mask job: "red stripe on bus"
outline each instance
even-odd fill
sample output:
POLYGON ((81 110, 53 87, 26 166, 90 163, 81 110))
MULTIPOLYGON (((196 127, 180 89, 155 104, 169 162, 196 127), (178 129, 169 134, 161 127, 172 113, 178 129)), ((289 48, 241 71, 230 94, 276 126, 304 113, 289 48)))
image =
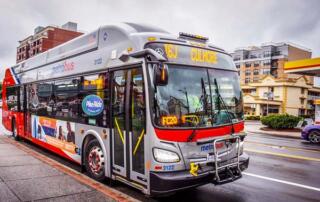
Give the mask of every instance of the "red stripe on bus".
MULTIPOLYGON (((184 130, 161 129, 155 128, 155 132, 158 138, 162 140, 180 142, 187 142, 188 137, 189 137, 193 130, 192 129, 184 130)), ((197 140, 206 138, 215 137, 226 135, 231 133, 232 125, 227 125, 229 126, 225 126, 207 129, 198 129, 196 130, 196 134, 192 141, 197 141, 197 140)), ((244 122, 242 122, 234 124, 234 132, 236 133, 240 132, 244 130, 244 122)))

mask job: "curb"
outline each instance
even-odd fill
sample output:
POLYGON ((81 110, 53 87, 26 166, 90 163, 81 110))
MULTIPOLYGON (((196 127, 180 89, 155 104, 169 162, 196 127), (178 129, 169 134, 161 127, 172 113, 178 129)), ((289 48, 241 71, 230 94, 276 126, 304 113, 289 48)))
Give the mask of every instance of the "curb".
POLYGON ((139 201, 139 200, 132 198, 132 197, 112 188, 108 187, 100 182, 96 181, 91 178, 76 171, 50 158, 49 158, 42 154, 35 151, 20 143, 13 140, 9 137, 5 135, 3 136, 8 138, 6 138, 1 139, 5 142, 13 145, 22 150, 30 155, 62 172, 67 175, 73 178, 77 181, 90 187, 100 192, 108 198, 110 198, 116 201, 123 202, 134 202, 139 201))
POLYGON ((245 131, 247 132, 257 134, 270 135, 268 136, 279 137, 287 138, 296 139, 301 139, 301 137, 299 136, 294 136, 282 134, 276 134, 268 133, 264 131, 245 131))

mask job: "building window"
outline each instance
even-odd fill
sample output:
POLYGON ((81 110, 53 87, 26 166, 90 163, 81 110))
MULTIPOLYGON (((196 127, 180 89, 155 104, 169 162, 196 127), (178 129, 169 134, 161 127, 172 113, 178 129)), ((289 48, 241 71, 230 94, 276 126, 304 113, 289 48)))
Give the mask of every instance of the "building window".
POLYGON ((253 77, 253 82, 258 82, 259 81, 259 77, 253 77))
POLYGON ((257 58, 257 56, 253 54, 249 56, 250 59, 257 58))
POLYGON ((254 67, 258 67, 260 64, 260 62, 259 61, 255 61, 254 63, 254 67))
POLYGON ((301 88, 301 94, 303 94, 304 96, 305 90, 304 88, 303 88, 301 88))
POLYGON ((240 56, 234 56, 234 60, 233 58, 234 61, 239 61, 241 59, 240 56))
POLYGON ((270 69, 262 69, 262 74, 265 75, 270 75, 270 69))
POLYGON ((271 61, 269 60, 264 60, 263 63, 264 66, 269 66, 271 63, 271 61))
POLYGON ((251 71, 249 70, 245 70, 245 74, 246 76, 250 76, 251 75, 251 71))
POLYGON ((255 75, 259 75, 259 69, 254 69, 253 74, 255 75))
POLYGON ((250 83, 250 78, 245 78, 245 83, 250 83))
POLYGON ((271 55, 271 51, 264 51, 264 57, 270 57, 271 55))
POLYGON ((251 67, 251 63, 247 62, 245 63, 245 67, 251 67))
POLYGON ((301 105, 304 105, 304 98, 300 98, 300 101, 301 105))
POLYGON ((272 52, 272 56, 280 56, 282 54, 281 51, 277 51, 273 53, 272 52))
POLYGON ((269 87, 269 92, 274 92, 274 87, 269 87))
POLYGON ((240 69, 238 68, 240 68, 240 64, 236 64, 236 68, 240 69))

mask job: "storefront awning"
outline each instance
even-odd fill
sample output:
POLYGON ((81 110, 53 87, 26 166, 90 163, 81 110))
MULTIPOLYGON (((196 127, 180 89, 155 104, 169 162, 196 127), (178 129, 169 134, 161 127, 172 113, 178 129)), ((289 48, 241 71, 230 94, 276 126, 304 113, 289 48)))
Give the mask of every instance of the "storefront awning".
POLYGON ((303 75, 316 76, 320 76, 320 57, 318 58, 306 59, 302 60, 298 60, 294 61, 286 62, 284 66, 284 72, 287 73, 291 73, 303 75))

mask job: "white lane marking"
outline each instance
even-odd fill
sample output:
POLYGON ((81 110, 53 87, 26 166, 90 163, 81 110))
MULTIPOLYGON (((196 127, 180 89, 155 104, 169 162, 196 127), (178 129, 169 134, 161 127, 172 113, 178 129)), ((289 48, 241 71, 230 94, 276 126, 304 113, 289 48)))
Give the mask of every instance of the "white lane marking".
POLYGON ((254 174, 245 172, 242 172, 242 174, 258 178, 267 180, 281 183, 294 186, 307 189, 311 190, 318 191, 320 192, 320 188, 309 186, 305 185, 292 182, 276 179, 267 177, 254 174))

